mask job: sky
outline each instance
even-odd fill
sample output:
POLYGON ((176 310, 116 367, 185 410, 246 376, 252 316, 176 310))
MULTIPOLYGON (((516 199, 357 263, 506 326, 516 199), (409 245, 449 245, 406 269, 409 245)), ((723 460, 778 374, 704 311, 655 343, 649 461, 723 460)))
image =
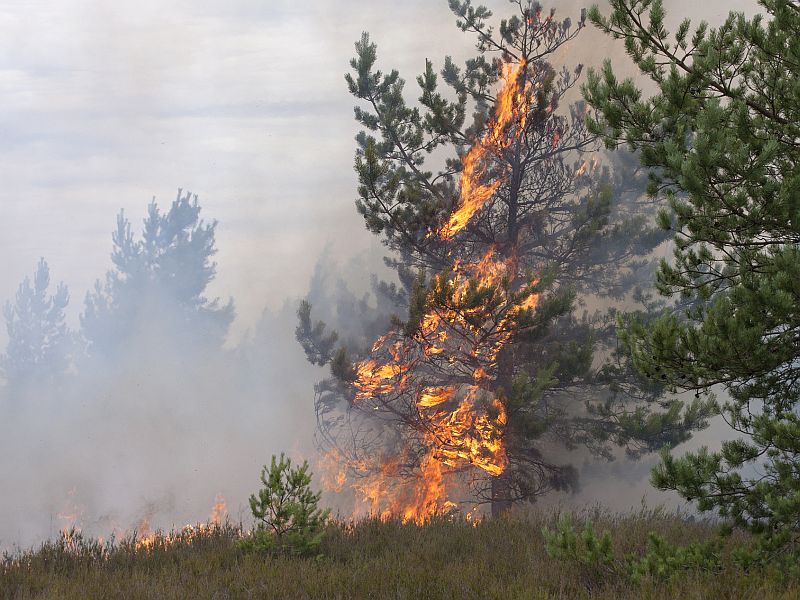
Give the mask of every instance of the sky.
MULTIPOLYGON (((18 284, 43 255, 50 263, 52 279, 65 281, 71 290, 70 317, 75 324, 87 289, 110 267, 111 234, 118 211, 123 208, 136 227, 153 197, 166 207, 180 187, 198 194, 207 220, 218 220, 218 276, 210 292, 236 301, 238 317, 231 335, 236 336, 253 323, 263 308, 305 293, 316 259, 325 248, 343 255, 380 249, 353 208, 356 183, 352 167, 356 126, 343 76, 361 31, 369 31, 379 47, 379 60, 384 69, 398 68, 410 83, 429 57, 439 65, 446 54, 462 58, 472 51, 472 41, 456 28, 446 0, 371 1, 143 0, 133 3, 92 0, 4 1, 0 6, 0 238, 0 301, 11 298, 18 284)), ((575 60, 595 65, 620 47, 590 28, 574 45, 575 60)), ((708 2, 703 8, 711 18, 753 2, 708 2)), ((581 2, 556 1, 559 16, 577 19, 581 2)), ((667 7, 678 12, 689 2, 668 0, 667 7)), ((497 0, 488 5, 501 15, 507 3, 497 0)))
POLYGON ((65 0, 58 2, 5 2, 0 9, 0 202, 5 210, 0 226, 0 298, 8 299, 41 255, 49 261, 53 278, 67 282, 72 293, 72 318, 80 311, 84 293, 110 266, 111 234, 117 212, 123 208, 136 227, 152 197, 167 206, 180 186, 199 195, 205 218, 218 220, 218 276, 211 293, 236 297, 239 331, 252 323, 263 307, 305 292, 317 257, 331 240, 343 254, 369 247, 372 241, 354 210, 355 178, 352 166, 356 125, 344 79, 354 42, 364 29, 371 31, 393 64, 413 74, 425 60, 418 50, 431 40, 437 40, 430 52, 438 56, 444 48, 440 31, 454 33, 447 5, 425 2, 381 3, 327 2, 161 2, 111 3, 65 0))
MULTIPOLYGON (((49 261, 52 279, 65 282, 71 291, 70 325, 76 327, 86 291, 110 268, 111 232, 122 208, 137 229, 153 196, 166 208, 181 188, 198 194, 206 220, 217 220, 217 275, 209 295, 234 298, 238 315, 231 333, 234 342, 252 327, 265 307, 274 308, 305 294, 319 257, 381 256, 381 247, 354 209, 356 178, 352 166, 357 128, 344 78, 355 41, 367 30, 378 45, 379 67, 386 71, 398 68, 413 94, 414 77, 424 69, 426 57, 440 67, 447 53, 460 60, 472 54, 473 40, 458 30, 445 0, 364 1, 142 0, 131 3, 91 0, 3 1, 0 9, 0 303, 12 298, 22 278, 32 273, 40 255, 49 261)), ((589 27, 567 50, 569 61, 595 66, 609 56, 624 70, 628 68, 619 44, 589 27)), ((753 0, 710 0, 700 5, 686 0, 665 0, 666 10, 718 22, 728 10, 753 10, 753 0)), ((577 20, 583 2, 556 0, 558 16, 577 20)), ((504 0, 486 2, 498 15, 510 8, 504 0)), ((633 495, 646 488, 643 474, 633 495)), ((5 346, 6 332, 0 327, 0 348, 5 346)))

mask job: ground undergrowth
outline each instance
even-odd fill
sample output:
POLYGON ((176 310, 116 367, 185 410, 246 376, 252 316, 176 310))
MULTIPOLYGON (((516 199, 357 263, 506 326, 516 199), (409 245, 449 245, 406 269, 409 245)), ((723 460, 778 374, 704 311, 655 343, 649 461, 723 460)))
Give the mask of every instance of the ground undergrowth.
POLYGON ((714 569, 679 570, 666 577, 646 576, 635 582, 621 568, 627 557, 647 552, 649 533, 655 532, 671 543, 684 544, 714 539, 718 534, 717 526, 658 511, 644 510, 635 514, 583 513, 572 516, 577 528, 589 518, 597 531, 608 529, 613 540, 614 565, 598 566, 551 557, 546 550, 542 528, 556 528, 560 515, 533 512, 472 524, 453 518, 435 519, 425 525, 405 524, 394 521, 366 520, 356 523, 330 522, 316 557, 273 556, 243 551, 241 527, 233 525, 214 526, 184 534, 160 535, 144 546, 132 537, 103 544, 75 533, 26 551, 5 556, 0 574, 0 599, 62 598, 67 599, 148 598, 287 598, 465 599, 646 598, 800 598, 800 582, 785 577, 778 569, 763 568, 745 572, 731 559, 737 547, 751 543, 746 535, 734 534, 725 538, 720 547, 720 566, 714 569))

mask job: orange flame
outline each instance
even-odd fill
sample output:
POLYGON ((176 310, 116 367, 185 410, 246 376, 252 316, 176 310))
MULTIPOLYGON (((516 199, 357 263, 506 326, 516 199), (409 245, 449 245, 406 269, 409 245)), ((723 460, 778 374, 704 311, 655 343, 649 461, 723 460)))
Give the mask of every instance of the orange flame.
POLYGON ((450 466, 457 466, 460 461, 465 461, 495 476, 502 474, 508 463, 501 439, 501 432, 507 421, 505 409, 500 399, 493 398, 489 404, 497 414, 493 419, 488 413, 488 408, 480 408, 475 401, 481 389, 472 385, 468 390, 467 395, 454 411, 444 411, 434 414, 430 418, 437 440, 433 454, 443 463, 450 466))
POLYGON ((597 158, 593 156, 590 160, 584 160, 580 166, 574 171, 573 176, 575 178, 580 177, 588 173, 591 174, 598 168, 599 162, 597 158))
MULTIPOLYGON (((221 494, 217 494, 206 523, 188 524, 178 530, 173 530, 166 533, 159 529, 154 530, 151 524, 152 510, 148 511, 139 521, 135 528, 127 530, 111 520, 111 539, 130 540, 136 550, 149 551, 156 547, 167 547, 187 543, 192 544, 202 535, 224 526, 228 523, 228 512, 225 499, 221 494)), ((71 488, 67 494, 68 500, 67 507, 56 516, 65 523, 60 529, 68 551, 80 551, 81 522, 85 511, 77 502, 75 498, 77 494, 76 488, 71 488)), ((99 535, 96 539, 100 546, 105 546, 107 538, 99 535)))
POLYGON ((210 524, 214 526, 220 526, 228 519, 228 512, 226 502, 224 498, 220 493, 215 496, 215 502, 209 517, 210 524))
POLYGON ((320 474, 321 487, 326 491, 337 493, 342 491, 346 482, 348 462, 336 448, 332 448, 330 451, 326 452, 318 459, 317 466, 317 470, 320 474))
POLYGON ((494 194, 502 182, 499 178, 485 185, 480 182, 489 169, 489 160, 492 155, 509 146, 516 136, 508 134, 511 127, 516 125, 517 135, 524 129, 527 103, 526 99, 527 83, 521 88, 520 77, 525 71, 525 60, 520 60, 517 64, 505 63, 503 70, 503 86, 497 96, 493 123, 484 135, 468 152, 462 161, 463 168, 460 179, 461 193, 460 204, 440 233, 440 237, 446 240, 451 238, 468 224, 474 216, 494 194))
POLYGON ((60 530, 65 536, 71 534, 72 531, 79 533, 81 530, 81 521, 84 511, 78 504, 76 500, 77 489, 74 486, 67 491, 67 502, 65 508, 57 514, 58 519, 62 521, 63 525, 60 530))
POLYGON ((173 546, 179 543, 193 543, 197 537, 224 525, 228 519, 228 512, 225 498, 220 494, 216 494, 213 505, 206 523, 186 524, 179 530, 173 530, 166 533, 160 530, 153 530, 151 526, 150 515, 145 515, 134 530, 135 537, 134 544, 137 550, 148 551, 157 545, 166 547, 173 546))
POLYGON ((442 462, 430 455, 423 458, 419 466, 420 475, 410 486, 405 482, 398 482, 396 475, 401 463, 400 458, 386 460, 379 465, 376 473, 371 473, 353 483, 352 487, 359 495, 354 516, 368 515, 377 516, 383 519, 398 517, 404 522, 423 523, 433 515, 449 513, 457 505, 445 499, 446 495, 442 462))
POLYGON ((358 390, 355 399, 364 399, 392 392, 397 388, 401 390, 405 389, 409 374, 402 364, 380 364, 374 360, 369 360, 361 363, 357 366, 357 378, 355 385, 358 390))

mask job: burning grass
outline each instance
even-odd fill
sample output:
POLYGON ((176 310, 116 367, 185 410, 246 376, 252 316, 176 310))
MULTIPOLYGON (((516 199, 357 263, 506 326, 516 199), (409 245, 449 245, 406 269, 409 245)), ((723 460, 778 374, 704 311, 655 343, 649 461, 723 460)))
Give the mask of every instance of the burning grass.
MULTIPOLYGON (((190 532, 156 533, 152 545, 143 546, 133 537, 101 543, 73 532, 33 550, 5 557, 0 578, 0 599, 47 598, 388 598, 794 598, 800 596, 800 582, 781 582, 778 573, 762 572, 744 574, 729 562, 730 551, 749 540, 741 535, 727 538, 723 572, 684 574, 668 582, 646 579, 637 587, 624 577, 549 558, 544 549, 542 527, 553 527, 559 515, 534 512, 470 524, 461 519, 434 519, 423 525, 373 519, 352 524, 330 523, 318 559, 261 556, 240 551, 241 527, 226 523, 195 528, 190 532)), ((644 552, 650 530, 677 544, 709 539, 716 534, 714 527, 653 510, 622 516, 599 512, 574 516, 577 523, 590 517, 598 529, 610 529, 619 559, 627 554, 644 552)))

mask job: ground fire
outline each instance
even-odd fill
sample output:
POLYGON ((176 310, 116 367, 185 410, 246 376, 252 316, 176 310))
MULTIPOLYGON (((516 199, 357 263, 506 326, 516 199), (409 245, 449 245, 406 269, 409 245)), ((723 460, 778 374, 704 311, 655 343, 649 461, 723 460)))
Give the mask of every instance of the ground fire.
MULTIPOLYGON (((220 527, 228 522, 228 513, 226 501, 221 494, 217 494, 206 522, 199 522, 195 524, 187 524, 178 529, 174 529, 168 532, 153 528, 151 522, 153 514, 145 514, 133 529, 128 529, 112 523, 110 535, 112 540, 130 540, 136 550, 147 550, 158 544, 166 546, 189 542, 212 529, 220 527)), ((63 538, 69 545, 77 542, 77 536, 82 533, 84 510, 76 501, 76 489, 72 488, 68 493, 67 505, 64 510, 58 513, 58 517, 62 524, 60 531, 63 538)), ((101 547, 107 542, 106 536, 98 536, 97 540, 101 547)))

